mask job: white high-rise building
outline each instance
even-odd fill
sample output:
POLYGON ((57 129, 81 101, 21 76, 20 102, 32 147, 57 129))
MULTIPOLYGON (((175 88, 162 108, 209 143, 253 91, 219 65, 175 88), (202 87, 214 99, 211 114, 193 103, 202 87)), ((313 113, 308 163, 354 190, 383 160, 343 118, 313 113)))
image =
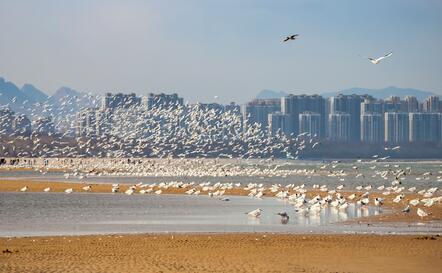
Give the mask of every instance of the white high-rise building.
POLYGON ((98 109, 92 108, 84 108, 77 114, 77 118, 76 135, 79 136, 88 136, 86 137, 95 136, 96 134, 97 127, 96 120, 96 110, 98 109))
POLYGON ((306 112, 299 114, 299 132, 300 134, 305 133, 309 133, 312 137, 314 136, 318 137, 322 136, 321 133, 322 124, 321 123, 321 115, 318 113, 309 112, 306 112))
POLYGON ((409 139, 411 143, 418 142, 439 142, 440 140, 441 131, 440 114, 438 113, 429 112, 427 113, 409 113, 409 139))
POLYGON ((407 143, 409 140, 409 114, 407 113, 385 112, 384 116, 385 132, 385 136, 384 140, 388 143, 407 143))
POLYGON ((351 119, 351 115, 347 113, 336 113, 332 114, 329 114, 328 120, 329 122, 329 139, 333 141, 340 142, 349 142, 351 139, 351 129, 350 125, 351 119))
POLYGON ((281 133, 290 134, 291 130, 290 127, 289 116, 280 112, 269 113, 268 116, 269 132, 274 136, 278 134, 278 132, 281 133))
POLYGON ((361 115, 361 141, 367 143, 382 143, 384 140, 384 128, 383 115, 379 113, 365 113, 361 115))

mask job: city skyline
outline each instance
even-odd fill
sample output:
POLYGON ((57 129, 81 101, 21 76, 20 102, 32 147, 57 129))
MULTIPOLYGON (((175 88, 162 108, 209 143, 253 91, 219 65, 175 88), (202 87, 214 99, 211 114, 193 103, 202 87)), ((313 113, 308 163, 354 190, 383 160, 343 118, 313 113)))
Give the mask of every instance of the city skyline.
POLYGON ((442 7, 439 1, 369 1, 345 1, 334 3, 319 1, 281 1, 276 4, 268 1, 250 2, 223 1, 222 3, 194 1, 184 3, 152 1, 99 2, 11 1, 2 0, 0 4, 0 23, 5 29, 5 43, 0 44, 0 75, 21 85, 28 82, 51 93, 61 86, 68 86, 79 91, 103 93, 109 91, 135 92, 144 95, 151 92, 178 92, 191 101, 211 101, 217 95, 217 102, 226 103, 230 101, 244 102, 263 89, 269 89, 312 94, 353 87, 380 88, 388 86, 408 87, 428 90, 440 95, 442 91, 442 79, 438 76, 442 70, 442 55, 437 49, 442 46, 441 30, 432 26, 441 24, 440 12, 442 7), (394 55, 380 65, 373 65, 359 56, 380 56, 392 50, 394 55), (288 44, 282 44, 282 40, 287 34, 300 33, 300 38, 288 44), (371 18, 372 10, 376 10, 376 21, 371 18))
MULTIPOLYGON (((59 108, 45 114, 31 115, 31 119, 19 111, 17 115, 6 106, 0 107, 0 134, 30 135, 33 131, 53 135, 60 133, 67 136, 108 137, 114 126, 114 120, 118 120, 120 116, 133 115, 131 119, 135 120, 149 112, 148 117, 168 115, 170 111, 181 109, 185 113, 197 110, 207 114, 212 111, 220 115, 224 113, 234 116, 242 116, 241 125, 245 132, 250 128, 259 130, 271 136, 285 135, 291 137, 303 135, 307 133, 310 137, 334 142, 353 143, 357 142, 378 144, 387 143, 442 142, 442 100, 436 96, 431 96, 422 101, 413 96, 407 96, 403 99, 397 96, 392 96, 387 99, 379 99, 369 95, 339 95, 326 98, 319 95, 288 95, 278 99, 255 99, 245 104, 240 105, 233 103, 223 105, 215 102, 191 104, 184 103, 184 99, 177 94, 151 94, 140 97, 133 93, 128 94, 118 93, 107 93, 96 99, 97 103, 87 107, 83 106, 79 110, 59 108), (56 113, 71 113, 64 117, 56 113), (33 125, 31 131, 31 120, 33 125)), ((145 126, 151 126, 150 122, 156 123, 156 121, 140 121, 135 123, 134 133, 145 126)), ((43 109, 55 107, 44 102, 43 109)))

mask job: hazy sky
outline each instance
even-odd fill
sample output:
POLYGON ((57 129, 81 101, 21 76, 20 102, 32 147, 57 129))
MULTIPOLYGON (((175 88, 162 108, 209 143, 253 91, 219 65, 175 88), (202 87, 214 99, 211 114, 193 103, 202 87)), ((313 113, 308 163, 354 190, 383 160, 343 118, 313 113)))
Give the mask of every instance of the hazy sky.
POLYGON ((211 101, 217 96, 219 102, 235 101, 242 103, 253 97, 262 89, 281 90, 296 93, 317 93, 355 87, 379 88, 393 86, 418 88, 442 94, 442 1, 438 0, 320 1, 311 0, 297 1, 221 0, 217 1, 177 0, 140 1, 46 0, 0 0, 0 76, 21 85, 28 82, 51 94, 62 85, 81 91, 94 92, 118 91, 145 94, 152 92, 177 92, 187 100, 204 102, 211 101), (373 65, 357 55, 379 56, 390 51, 394 52, 392 57, 379 65, 373 65), (281 42, 285 34, 301 34, 300 40, 284 44, 281 42))

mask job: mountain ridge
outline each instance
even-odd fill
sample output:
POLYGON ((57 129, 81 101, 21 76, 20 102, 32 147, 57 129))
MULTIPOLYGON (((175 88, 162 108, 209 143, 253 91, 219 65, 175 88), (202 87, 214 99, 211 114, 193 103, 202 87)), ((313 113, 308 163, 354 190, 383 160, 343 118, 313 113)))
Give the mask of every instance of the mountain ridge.
MULTIPOLYGON (((403 88, 391 86, 379 89, 373 89, 357 87, 350 88, 339 91, 331 92, 323 92, 318 94, 326 98, 340 94, 347 95, 355 94, 360 95, 370 95, 378 99, 385 99, 391 96, 398 96, 402 98, 406 96, 414 96, 421 102, 430 96, 442 96, 432 92, 411 88, 403 88)), ((257 94, 256 98, 261 99, 280 98, 288 95, 293 94, 297 95, 306 94, 306 92, 293 92, 277 91, 266 89, 264 89, 257 94)))

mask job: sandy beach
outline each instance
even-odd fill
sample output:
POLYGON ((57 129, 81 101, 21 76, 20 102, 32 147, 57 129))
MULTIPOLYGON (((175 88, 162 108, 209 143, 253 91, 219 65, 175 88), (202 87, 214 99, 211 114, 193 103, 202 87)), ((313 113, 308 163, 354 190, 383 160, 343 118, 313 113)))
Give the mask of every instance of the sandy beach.
MULTIPOLYGON (((290 234, 260 233, 229 233, 221 234, 205 233, 199 234, 163 233, 158 234, 106 235, 34 237, 22 237, 0 238, 0 272, 104 272, 246 272, 402 272, 439 272, 442 265, 442 238, 440 234, 422 235, 410 235, 290 234)), ((363 225, 367 224, 433 222, 442 220, 442 205, 438 203, 424 210, 432 214, 423 218, 417 216, 414 209, 413 213, 405 214, 400 211, 409 200, 419 196, 416 194, 406 194, 404 200, 398 204, 394 203, 388 198, 383 206, 391 211, 380 215, 348 220, 363 225)), ((66 188, 72 188, 75 194, 79 192, 87 194, 82 188, 87 185, 91 186, 90 193, 110 193, 111 183, 97 184, 0 179, 0 192, 15 192, 25 195, 19 189, 28 185, 28 192, 42 192, 44 188, 50 187, 52 192, 62 193, 66 188)), ((163 194, 183 194, 188 189, 171 187, 163 190, 163 194)), ((238 188, 225 191, 225 195, 247 195, 247 191, 238 188)), ((317 194, 324 196, 324 192, 309 190, 307 194, 311 197, 317 194)), ((341 191, 345 197, 353 193, 359 195, 363 192, 349 191, 341 191)), ((121 184, 120 195, 132 185, 121 184)), ((382 195, 378 192, 372 192, 371 198, 382 195)), ((274 196, 269 191, 264 196, 274 196)))
POLYGON ((391 272, 439 272, 442 265, 442 238, 438 236, 387 236, 365 235, 285 235, 263 234, 217 234, 201 235, 169 234, 161 235, 89 236, 73 237, 41 237, 0 239, 1 250, 0 257, 0 272, 26 272, 30 273, 45 272, 130 272, 134 273, 141 272, 391 272))

